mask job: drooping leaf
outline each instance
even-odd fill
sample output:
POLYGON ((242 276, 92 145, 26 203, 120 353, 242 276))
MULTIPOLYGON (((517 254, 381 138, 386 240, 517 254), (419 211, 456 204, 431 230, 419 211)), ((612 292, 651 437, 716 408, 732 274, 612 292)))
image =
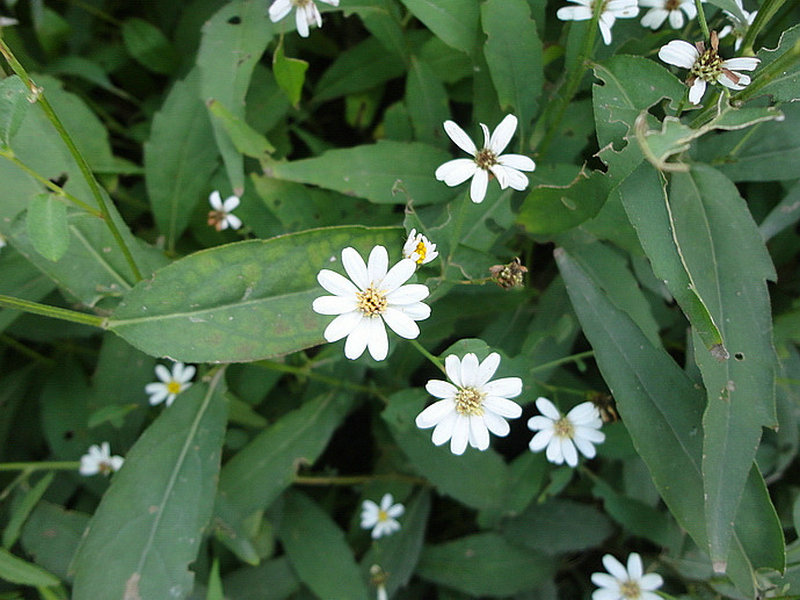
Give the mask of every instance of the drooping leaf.
POLYGON ((401 0, 408 10, 443 41, 454 48, 471 55, 474 51, 477 43, 479 14, 478 0, 401 0))
POLYGON ((187 568, 195 559, 211 514, 227 412, 223 380, 224 369, 220 369, 209 383, 197 382, 160 415, 126 455, 126 463, 116 475, 89 524, 87 532, 78 549, 73 567, 75 572, 73 595, 77 600, 87 599, 151 598, 186 597, 193 587, 193 575, 187 568))
POLYGON ((154 115, 149 139, 144 146, 145 181, 153 215, 160 230, 167 237, 167 247, 172 248, 188 224, 191 214, 207 185, 211 174, 217 165, 219 154, 214 143, 214 136, 205 107, 199 96, 199 70, 193 70, 184 80, 175 83, 160 110, 154 115))
POLYGON ((379 244, 392 248, 401 236, 395 228, 336 227, 313 230, 266 240, 251 240, 200 251, 177 261, 158 271, 152 279, 141 282, 127 294, 108 322, 108 328, 144 352, 156 356, 167 356, 185 362, 231 362, 250 361, 285 354, 323 343, 322 333, 330 319, 311 310, 312 299, 327 294, 315 279, 321 268, 331 268, 340 260, 342 248, 353 246, 365 257, 374 245, 379 244))
POLYGON ((276 150, 264 136, 255 131, 246 122, 235 116, 219 101, 212 99, 206 105, 213 116, 225 129, 238 151, 245 155, 260 159, 264 158, 276 150))
POLYGON ((297 107, 301 94, 305 78, 305 74, 309 64, 308 62, 300 59, 286 57, 284 51, 282 42, 275 49, 273 56, 273 72, 278 85, 282 89, 293 106, 297 107))

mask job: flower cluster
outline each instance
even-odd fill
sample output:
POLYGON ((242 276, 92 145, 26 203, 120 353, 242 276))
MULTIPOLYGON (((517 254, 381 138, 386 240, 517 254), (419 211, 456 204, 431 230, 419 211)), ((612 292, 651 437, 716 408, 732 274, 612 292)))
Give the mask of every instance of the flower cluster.
POLYGON ((173 366, 171 373, 165 366, 160 364, 155 366, 155 373, 159 381, 147 384, 144 391, 150 396, 149 401, 151 405, 157 405, 166 400, 166 406, 170 406, 178 395, 187 389, 192 385, 191 380, 194 376, 197 369, 193 366, 187 366, 180 362, 176 362, 173 366))

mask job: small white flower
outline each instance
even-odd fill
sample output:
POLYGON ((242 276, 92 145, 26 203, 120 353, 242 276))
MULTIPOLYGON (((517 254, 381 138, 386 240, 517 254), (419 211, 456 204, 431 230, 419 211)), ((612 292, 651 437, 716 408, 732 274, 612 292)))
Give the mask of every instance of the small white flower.
POLYGON ((531 451, 538 452, 547 447, 546 456, 549 461, 559 465, 565 462, 572 468, 578 465, 578 457, 576 448, 585 456, 591 459, 597 454, 594 445, 605 441, 605 434, 600 431, 602 423, 597 407, 592 402, 584 402, 574 407, 564 417, 551 401, 543 397, 539 397, 536 402, 536 407, 542 414, 529 419, 528 428, 537 432, 528 444, 531 451))
POLYGON ((377 539, 385 535, 390 535, 401 528, 400 524, 396 519, 404 514, 404 507, 401 503, 394 504, 393 496, 387 492, 382 498, 380 506, 370 500, 364 500, 362 504, 361 521, 361 527, 364 529, 371 529, 371 535, 373 539, 377 539))
POLYGON ((218 231, 230 228, 237 231, 242 225, 242 221, 231 212, 240 205, 240 198, 234 195, 229 197, 223 202, 219 192, 214 190, 209 197, 209 202, 213 210, 208 213, 208 225, 213 227, 218 231))
POLYGON ((641 20, 641 24, 654 30, 659 29, 668 18, 670 25, 673 29, 679 29, 683 27, 684 23, 684 19, 683 12, 690 20, 696 17, 697 11, 693 0, 639 0, 639 6, 650 9, 641 20))
POLYGON ((705 49, 703 42, 697 42, 695 46, 683 40, 673 40, 659 50, 658 56, 663 62, 691 70, 686 82, 690 86, 689 99, 692 104, 698 104, 705 92, 708 83, 718 83, 733 90, 741 90, 751 82, 750 77, 737 71, 752 71, 759 65, 760 59, 752 57, 742 57, 723 60, 718 54, 718 37, 716 32, 711 32, 711 48, 705 49))
MULTIPOLYGON (((320 12, 313 0, 276 0, 269 8, 269 16, 272 22, 278 22, 288 15, 292 8, 296 8, 296 15, 295 13, 297 31, 301 37, 309 37, 309 26, 316 24, 317 28, 322 26, 322 20, 320 12)), ((339 6, 339 0, 320 0, 335 7, 339 6)))
POLYGON ((0 249, 1 249, 7 245, 7 241, 5 237, 1 234, 0 235, 0 249))
POLYGON ((742 44, 747 31, 754 21, 758 11, 748 12, 743 7, 742 0, 734 0, 744 17, 744 21, 734 14, 728 11, 723 11, 728 17, 732 23, 723 27, 720 31, 718 37, 721 39, 732 33, 735 39, 734 45, 734 49, 738 52, 742 44))
POLYGON ((596 572, 591 575, 591 581, 600 588, 592 593, 592 600, 661 600, 660 596, 653 592, 664 584, 661 576, 655 573, 643 574, 643 567, 641 557, 636 553, 630 553, 627 562, 627 569, 616 558, 609 554, 604 555, 602 562, 608 573, 596 572))
POLYGON ((193 366, 186 366, 180 362, 176 362, 173 366, 171 373, 164 365, 159 364, 155 366, 155 371, 156 375, 160 381, 147 384, 144 391, 150 396, 149 401, 151 405, 156 405, 166 400, 166 406, 171 406, 177 395, 189 388, 192 384, 190 380, 194 377, 197 369, 193 366))
POLYGON ((518 396, 522 390, 522 380, 517 377, 508 377, 490 381, 500 363, 500 355, 493 351, 480 364, 475 353, 467 353, 461 361, 456 355, 448 355, 445 360, 446 374, 453 383, 441 380, 429 380, 426 385, 426 391, 440 400, 424 409, 416 418, 415 423, 421 430, 435 426, 432 436, 433 443, 438 446, 450 440, 450 449, 453 454, 460 455, 465 451, 467 444, 482 451, 489 447, 489 432, 504 438, 511 430, 506 419, 518 418, 522 413, 521 407, 509 399, 518 396))
MULTIPOLYGON (((636 0, 598 0, 603 2, 598 24, 605 44, 609 45, 613 39, 611 30, 617 18, 629 18, 636 17, 639 13, 639 8, 636 0)), ((595 0, 568 0, 578 5, 562 7, 557 12, 557 18, 563 21, 570 20, 578 21, 592 19, 595 0)))
POLYGON ((426 236, 421 233, 417 233, 416 229, 412 229, 403 248, 403 257, 413 261, 418 265, 423 265, 428 263, 435 259, 438 255, 436 248, 436 244, 430 242, 426 236))
POLYGON ((124 463, 124 458, 117 456, 111 456, 110 450, 110 446, 108 442, 102 442, 102 445, 91 445, 87 453, 81 457, 79 471, 80 475, 89 476, 99 473, 106 475, 118 471, 124 463))
POLYGON ((471 178, 470 197, 474 203, 481 203, 485 196, 490 174, 496 177, 502 189, 509 187, 519 191, 523 190, 529 185, 528 178, 520 171, 534 171, 535 162, 527 156, 516 154, 501 155, 513 136, 517 126, 517 118, 512 115, 507 115, 490 135, 488 127, 484 124, 480 124, 484 137, 483 148, 479 150, 468 135, 454 122, 449 120, 444 122, 444 129, 453 142, 474 158, 470 159, 455 159, 440 165, 435 172, 436 179, 451 187, 457 186, 471 178))
POLYGON ((323 269, 318 273, 317 280, 324 289, 335 295, 318 297, 313 302, 312 307, 315 312, 325 315, 339 315, 325 328, 324 337, 330 343, 347 337, 344 351, 346 357, 352 360, 360 357, 367 347, 373 359, 380 361, 386 358, 388 351, 388 340, 384 324, 389 326, 396 334, 406 339, 414 339, 421 333, 416 322, 430 317, 430 306, 420 302, 430 294, 428 288, 422 284, 404 284, 416 270, 416 262, 404 258, 388 270, 388 253, 384 246, 375 246, 370 253, 367 265, 353 247, 342 250, 342 263, 349 279, 334 271, 323 269))

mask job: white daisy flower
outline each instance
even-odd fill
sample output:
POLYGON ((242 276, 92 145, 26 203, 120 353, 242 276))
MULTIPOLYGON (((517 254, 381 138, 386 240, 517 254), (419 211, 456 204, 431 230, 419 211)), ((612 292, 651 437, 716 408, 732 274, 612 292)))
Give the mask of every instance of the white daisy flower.
POLYGON ((428 263, 435 259, 438 255, 436 248, 436 244, 430 242, 426 236, 421 233, 417 233, 416 229, 412 229, 403 248, 403 257, 413 261, 418 265, 423 265, 428 263))
POLYGON ((239 206, 240 202, 240 198, 234 195, 229 197, 223 202, 219 192, 214 190, 209 197, 209 202, 213 210, 209 211, 208 216, 208 225, 213 227, 218 231, 230 228, 237 231, 242 225, 242 221, 231 212, 239 206))
POLYGON ((364 529, 371 529, 371 538, 377 539, 385 535, 390 535, 401 528, 400 524, 396 519, 404 514, 404 506, 400 503, 395 504, 392 495, 388 493, 383 496, 379 507, 375 502, 368 500, 364 500, 362 504, 361 521, 361 527, 364 529))
MULTIPOLYGON (((316 24, 317 28, 322 26, 322 19, 318 8, 313 0, 276 0, 269 8, 269 17, 272 22, 277 22, 281 20, 289 14, 293 7, 297 9, 295 14, 297 31, 301 37, 309 37, 309 26, 316 24)), ((335 7, 339 6, 339 0, 320 0, 335 7)))
POLYGON ((600 588, 592 593, 592 600, 661 600, 660 595, 653 592, 664 584, 661 576, 655 573, 643 574, 643 567, 641 557, 636 552, 628 555, 627 568, 614 557, 609 554, 604 555, 602 562, 608 573, 599 572, 591 574, 591 581, 600 588))
POLYGON ((496 177, 502 189, 509 187, 520 191, 525 189, 529 183, 527 177, 520 171, 534 171, 535 162, 527 156, 516 154, 501 155, 513 136, 517 126, 517 117, 508 114, 491 134, 485 124, 480 124, 484 137, 483 148, 479 150, 468 135, 454 122, 449 120, 444 122, 444 129, 453 142, 474 158, 470 159, 457 159, 446 162, 437 168, 435 172, 436 179, 451 187, 459 185, 472 177, 470 192, 471 200, 475 203, 481 203, 485 196, 490 174, 496 177))
POLYGON ((744 17, 744 21, 736 15, 727 11, 723 11, 732 22, 724 27, 720 30, 718 37, 721 39, 732 33, 735 39, 734 46, 735 52, 739 50, 742 44, 747 31, 754 21, 758 11, 748 12, 743 7, 742 0, 734 0, 744 17))
POLYGON ((87 453, 81 457, 79 471, 80 475, 89 476, 100 473, 104 475, 108 475, 119 470, 124 462, 124 458, 119 456, 111 456, 110 450, 110 446, 108 442, 102 442, 102 445, 94 445, 90 446, 87 453))
POLYGON ((759 65, 760 59, 753 57, 742 57, 723 60, 718 54, 718 37, 716 32, 711 32, 711 48, 705 49, 703 42, 698 42, 694 45, 682 40, 673 40, 659 50, 658 56, 663 62, 691 70, 686 82, 690 86, 689 99, 692 104, 698 104, 705 92, 708 83, 717 83, 734 90, 741 90, 751 82, 750 77, 737 71, 752 71, 759 65))
POLYGON ((313 302, 312 308, 315 312, 325 315, 339 315, 325 328, 324 337, 329 342, 334 342, 346 337, 345 356, 351 360, 359 358, 367 347, 373 359, 380 361, 386 358, 388 351, 388 340, 384 324, 388 326, 403 339, 415 339, 421 331, 415 321, 427 319, 430 314, 430 307, 420 301, 429 295, 429 289, 423 284, 404 284, 416 270, 416 262, 404 258, 388 270, 388 253, 384 246, 375 246, 370 253, 367 265, 353 247, 342 250, 342 263, 349 279, 331 270, 323 269, 318 273, 317 280, 323 288, 335 295, 318 297, 313 302))
POLYGON ((155 366, 155 371, 156 375, 160 381, 147 384, 144 391, 150 396, 149 401, 151 405, 157 405, 166 400, 166 406, 170 407, 177 395, 189 388, 192 384, 190 380, 194 377, 197 369, 193 366, 187 366, 180 362, 176 362, 173 366, 171 373, 164 365, 159 364, 155 366))
MULTIPOLYGON (((605 44, 609 45, 613 39, 611 30, 617 18, 629 18, 636 17, 639 13, 639 8, 636 0, 598 0, 603 2, 598 24, 605 44)), ((594 12, 594 4, 596 0, 568 0, 578 5, 562 7, 557 12, 557 18, 563 21, 570 20, 578 21, 591 19, 594 12)))
POLYGON ((440 400, 424 409, 416 418, 416 425, 422 429, 435 427, 432 436, 433 443, 438 446, 450 440, 450 449, 453 454, 460 455, 465 451, 467 444, 482 451, 489 447, 489 432, 504 438, 511 430, 506 419, 518 418, 522 413, 521 407, 509 399, 518 396, 522 390, 522 380, 518 377, 509 377, 490 381, 500 363, 500 355, 493 351, 480 364, 475 353, 467 353, 461 361, 456 355, 448 355, 445 360, 446 374, 452 383, 440 380, 429 380, 426 385, 426 391, 440 400))
POLYGON ((591 460, 596 454, 595 444, 603 443, 605 436, 600 430, 602 423, 597 407, 591 402, 584 402, 574 407, 564 417, 551 401, 543 397, 539 397, 536 402, 537 409, 542 413, 529 419, 528 428, 537 432, 528 444, 531 451, 538 452, 545 448, 548 461, 559 465, 565 462, 571 467, 578 466, 578 451, 591 460))
POLYGON ((693 19, 697 16, 697 11, 693 0, 638 0, 640 8, 641 7, 650 9, 641 20, 641 24, 654 30, 659 29, 668 18, 670 26, 674 29, 679 29, 683 27, 684 23, 684 19, 683 12, 689 20, 693 19))

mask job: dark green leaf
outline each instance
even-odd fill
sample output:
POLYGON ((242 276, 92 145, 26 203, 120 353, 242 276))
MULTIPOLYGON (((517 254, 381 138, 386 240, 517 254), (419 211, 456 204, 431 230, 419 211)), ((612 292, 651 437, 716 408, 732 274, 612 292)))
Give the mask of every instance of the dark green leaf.
POLYGON ((133 17, 125 20, 122 24, 122 34, 125 45, 131 55, 140 63, 147 68, 157 73, 170 74, 175 70, 178 64, 178 57, 176 52, 162 32, 156 27, 150 23, 141 19, 133 17))
POLYGON ((443 84, 423 59, 413 56, 410 65, 406 82, 406 91, 405 102, 415 133, 415 139, 441 147, 449 147, 449 141, 443 129, 443 124, 450 116, 448 97, 443 84))
POLYGON ((28 518, 31 512, 47 490, 55 475, 55 472, 49 472, 43 477, 21 497, 18 503, 14 507, 2 536, 3 546, 7 549, 11 549, 18 539, 22 526, 28 518))
MULTIPOLYGON (((762 48, 756 56, 761 59, 761 63, 754 77, 754 84, 759 86, 757 94, 769 94, 774 102, 794 102, 800 100, 800 62, 798 58, 800 54, 800 25, 795 25, 782 33, 777 47, 773 50, 762 48), (760 79, 768 77, 768 80, 762 88, 760 79), (775 67, 779 67, 776 71, 775 67)), ((747 93, 750 98, 754 94, 747 93)))
POLYGON ((90 516, 83 513, 66 510, 60 506, 42 500, 36 507, 23 528, 21 542, 26 552, 31 555, 36 563, 64 580, 72 580, 68 571, 78 545, 89 521, 90 516))
POLYGON ((408 10, 443 41, 452 47, 471 55, 474 51, 477 43, 479 12, 477 0, 401 0, 408 10))
POLYGON ((390 0, 343 0, 339 6, 344 12, 345 16, 355 13, 359 15, 367 30, 391 52, 406 60, 408 53, 408 49, 404 38, 402 26, 400 20, 401 16, 396 4, 390 0))

